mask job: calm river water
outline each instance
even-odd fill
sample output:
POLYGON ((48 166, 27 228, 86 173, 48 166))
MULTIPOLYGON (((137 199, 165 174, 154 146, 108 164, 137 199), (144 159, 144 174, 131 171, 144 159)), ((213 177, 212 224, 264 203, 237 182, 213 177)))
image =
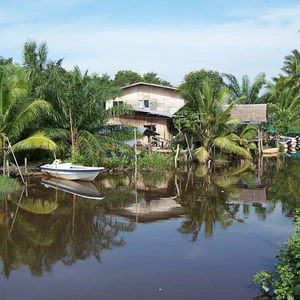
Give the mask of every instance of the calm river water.
POLYGON ((272 268, 276 262, 278 242, 284 242, 293 232, 293 214, 296 207, 300 207, 299 179, 300 159, 289 157, 279 158, 265 158, 258 164, 240 163, 226 170, 217 168, 209 173, 204 167, 189 166, 175 173, 158 173, 138 174, 137 182, 132 174, 118 175, 101 174, 93 184, 87 184, 36 179, 30 179, 26 188, 21 194, 0 196, 0 300, 85 299, 252 299, 258 292, 252 282, 253 274, 265 268, 272 268))

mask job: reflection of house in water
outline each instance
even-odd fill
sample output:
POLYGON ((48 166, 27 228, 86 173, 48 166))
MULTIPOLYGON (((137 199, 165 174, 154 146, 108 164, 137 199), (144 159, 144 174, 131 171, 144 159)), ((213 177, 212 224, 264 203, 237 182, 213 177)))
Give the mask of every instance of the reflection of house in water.
POLYGON ((251 202, 256 203, 263 203, 267 202, 267 191, 266 187, 260 187, 262 188, 256 187, 258 188, 238 188, 234 190, 234 192, 229 195, 227 200, 228 202, 235 201, 251 202))
MULTIPOLYGON (((168 173, 169 174, 163 174, 163 179, 159 181, 155 182, 155 187, 152 186, 152 187, 145 183, 145 177, 147 177, 147 173, 144 177, 141 175, 139 175, 135 185, 139 192, 150 191, 154 190, 155 191, 159 192, 161 194, 165 194, 169 192, 170 189, 170 191, 174 190, 174 186, 172 184, 169 180, 172 174, 168 173)), ((101 179, 101 184, 107 189, 113 188, 114 186, 114 181, 108 177, 101 179)), ((123 178, 122 181, 122 185, 126 186, 130 186, 131 180, 130 182, 130 178, 123 178)), ((153 175, 149 174, 148 177, 153 177, 153 175)))
POLYGON ((166 198, 161 198, 147 202, 143 200, 137 203, 134 203, 126 207, 121 207, 114 209, 114 213, 120 216, 129 218, 130 219, 134 219, 139 222, 153 222, 162 220, 175 219, 183 216, 183 209, 180 204, 175 201, 176 197, 168 197, 166 198))

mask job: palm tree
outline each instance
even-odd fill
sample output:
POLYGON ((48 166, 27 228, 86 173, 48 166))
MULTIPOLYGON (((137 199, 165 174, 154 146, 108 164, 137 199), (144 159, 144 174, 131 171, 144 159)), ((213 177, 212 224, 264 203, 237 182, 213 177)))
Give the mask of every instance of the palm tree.
POLYGON ((74 161, 80 157, 84 157, 85 161, 94 165, 99 163, 102 159, 103 154, 108 147, 114 145, 114 146, 121 145, 121 141, 116 139, 117 133, 104 127, 112 116, 117 116, 131 111, 130 107, 125 105, 116 106, 110 109, 105 109, 105 104, 106 100, 116 97, 120 91, 112 84, 101 84, 101 78, 94 74, 89 76, 86 70, 84 74, 76 65, 72 71, 65 73, 63 77, 58 77, 56 81, 57 87, 57 96, 53 101, 55 125, 52 121, 52 127, 47 130, 48 134, 55 139, 60 140, 59 145, 71 152, 64 154, 71 156, 74 161))
POLYGON ((300 55, 299 51, 295 49, 295 50, 292 51, 292 54, 288 55, 285 58, 284 65, 282 68, 282 72, 283 70, 286 75, 287 76, 280 76, 278 80, 277 79, 278 83, 282 83, 284 86, 288 86, 293 88, 299 90, 300 86, 300 55))
MULTIPOLYGON (((182 95, 187 101, 184 111, 187 113, 189 120, 182 124, 183 128, 182 131, 193 135, 202 145, 194 151, 199 162, 205 163, 214 156, 214 148, 218 148, 225 152, 237 154, 245 158, 251 158, 251 154, 244 148, 239 146, 237 143, 237 136, 233 132, 235 127, 240 124, 240 120, 231 118, 230 116, 230 112, 233 106, 237 102, 233 102, 225 108, 224 105, 230 96, 228 89, 224 88, 220 89, 218 92, 214 92, 211 80, 205 80, 202 90, 198 90, 191 95, 188 90, 182 91, 182 95)), ((179 116, 182 112, 182 111, 179 112, 179 116)))
POLYGON ((89 75, 87 71, 83 72, 75 65, 73 71, 68 72, 61 67, 62 59, 54 63, 47 58, 48 50, 45 42, 38 46, 34 41, 29 40, 24 44, 23 55, 24 60, 23 64, 27 75, 33 87, 32 91, 32 95, 46 100, 52 104, 53 110, 53 114, 43 119, 38 125, 43 128, 47 127, 46 133, 58 144, 57 155, 64 157, 71 157, 73 161, 79 160, 80 163, 99 164, 106 149, 111 146, 123 146, 123 151, 131 151, 121 143, 120 132, 108 127, 103 129, 110 117, 124 113, 130 113, 129 106, 118 106, 108 110, 104 109, 106 100, 114 98, 119 94, 119 88, 110 80, 106 74, 101 77, 95 74, 89 75))
POLYGON ((47 137, 43 131, 33 132, 30 130, 30 135, 23 134, 27 128, 33 128, 34 122, 51 111, 51 105, 47 102, 43 100, 37 100, 29 97, 30 87, 26 78, 26 75, 21 68, 12 64, 10 64, 0 69, 0 126, 1 144, 5 146, 5 141, 9 141, 13 143, 13 149, 18 150, 39 148, 43 148, 49 150, 54 150, 57 146, 52 140, 47 137))
POLYGON ((225 80, 227 80, 228 83, 225 82, 225 86, 229 89, 232 94, 232 100, 234 100, 243 96, 245 97, 243 101, 239 102, 241 103, 248 104, 257 104, 262 103, 262 99, 260 98, 259 94, 261 90, 265 85, 266 84, 265 75, 264 73, 259 73, 254 80, 253 84, 251 85, 249 78, 246 74, 242 78, 242 82, 240 86, 237 79, 234 75, 230 74, 224 74, 226 73, 222 74, 222 75, 225 80))
POLYGON ((300 121, 299 117, 300 113, 300 94, 295 92, 292 88, 288 87, 288 86, 282 89, 278 84, 275 85, 269 82, 268 86, 269 104, 268 102, 269 114, 269 118, 273 124, 281 134, 287 134, 291 127, 300 127, 300 121))

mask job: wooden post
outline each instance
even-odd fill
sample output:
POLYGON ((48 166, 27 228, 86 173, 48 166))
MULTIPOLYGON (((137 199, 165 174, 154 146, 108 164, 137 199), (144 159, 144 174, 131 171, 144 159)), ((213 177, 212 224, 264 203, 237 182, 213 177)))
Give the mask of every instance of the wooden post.
POLYGON ((10 171, 9 166, 9 162, 10 161, 6 160, 6 166, 7 172, 7 176, 10 177, 10 171))
MULTIPOLYGON (((136 128, 134 130, 134 138, 135 142, 134 147, 135 163, 135 184, 136 186, 137 176, 137 144, 136 146, 137 141, 137 137, 136 128)), ((136 187, 135 188, 136 190, 136 187)))
POLYGON ((5 145, 5 139, 2 137, 0 137, 0 138, 2 141, 2 148, 3 164, 3 176, 7 175, 6 174, 5 167, 6 156, 5 145))
POLYGON ((27 174, 27 160, 26 156, 24 160, 25 174, 27 174))
POLYGON ((262 126, 263 125, 259 124, 258 129, 258 148, 259 156, 261 156, 263 152, 263 148, 262 137, 262 126))
POLYGON ((179 144, 177 144, 177 146, 175 158, 175 168, 177 168, 177 160, 179 153, 179 144))
POLYGON ((6 174, 6 164, 5 166, 6 162, 6 153, 4 148, 3 153, 3 176, 7 175, 6 174))

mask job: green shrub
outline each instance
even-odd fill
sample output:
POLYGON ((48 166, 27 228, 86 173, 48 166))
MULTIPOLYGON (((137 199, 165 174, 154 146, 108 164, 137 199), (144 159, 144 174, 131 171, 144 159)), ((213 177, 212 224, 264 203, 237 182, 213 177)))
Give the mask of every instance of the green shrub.
POLYGON ((121 156, 119 157, 113 154, 112 157, 112 158, 106 160, 104 164, 105 167, 109 169, 111 169, 121 167, 133 167, 134 162, 133 159, 131 159, 125 156, 121 156))
POLYGON ((169 169, 173 167, 174 167, 174 160, 173 156, 166 154, 159 153, 155 152, 150 153, 148 152, 144 152, 146 153, 141 153, 141 154, 138 158, 138 168, 145 169, 157 169, 155 170, 162 169, 169 169))
POLYGON ((79 155, 75 155, 74 157, 71 157, 64 160, 64 162, 70 162, 74 164, 81 165, 89 165, 89 161, 83 156, 79 155))
POLYGON ((291 237, 282 245, 280 246, 279 253, 277 257, 278 261, 273 272, 265 270, 258 273, 254 276, 253 282, 261 286, 264 291, 268 293, 273 293, 276 297, 276 299, 300 299, 300 210, 297 210, 296 213, 294 225, 295 225, 295 230, 291 237))
POLYGON ((20 190, 22 186, 21 185, 17 179, 8 177, 6 176, 0 176, 0 195, 3 194, 11 193, 16 192, 20 190))

